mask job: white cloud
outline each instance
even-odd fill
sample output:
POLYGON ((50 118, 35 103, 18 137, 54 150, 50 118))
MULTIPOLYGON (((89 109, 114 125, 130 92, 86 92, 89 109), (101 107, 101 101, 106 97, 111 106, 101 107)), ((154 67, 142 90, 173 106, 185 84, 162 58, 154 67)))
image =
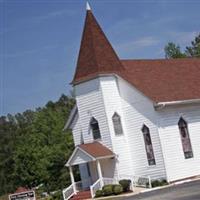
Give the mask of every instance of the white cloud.
POLYGON ((159 40, 155 38, 150 36, 145 36, 147 37, 140 38, 136 40, 131 41, 124 43, 121 44, 116 46, 116 47, 119 51, 120 52, 130 52, 146 47, 148 47, 156 45, 159 43, 159 40))
POLYGON ((76 12, 72 10, 68 10, 67 9, 63 10, 59 10, 48 13, 45 15, 31 17, 33 18, 29 19, 33 21, 31 22, 38 22, 54 18, 64 15, 66 15, 71 16, 75 14, 76 12))

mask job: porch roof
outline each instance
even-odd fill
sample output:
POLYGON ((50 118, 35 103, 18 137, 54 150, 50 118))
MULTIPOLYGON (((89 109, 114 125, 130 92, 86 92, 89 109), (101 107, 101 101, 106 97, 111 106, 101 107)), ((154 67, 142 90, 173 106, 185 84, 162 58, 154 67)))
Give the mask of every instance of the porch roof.
POLYGON ((102 159, 115 157, 115 154, 109 149, 105 146, 98 142, 94 142, 92 143, 82 144, 77 146, 74 150, 71 156, 66 164, 66 166, 82 164, 80 163, 86 163, 88 162, 97 160, 102 159))

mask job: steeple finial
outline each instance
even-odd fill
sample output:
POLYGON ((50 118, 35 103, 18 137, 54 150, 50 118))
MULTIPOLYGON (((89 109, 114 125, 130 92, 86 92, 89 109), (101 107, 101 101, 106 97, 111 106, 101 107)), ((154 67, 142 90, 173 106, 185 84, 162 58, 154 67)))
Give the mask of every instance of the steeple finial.
POLYGON ((86 2, 86 10, 91 10, 91 8, 88 2, 86 2))

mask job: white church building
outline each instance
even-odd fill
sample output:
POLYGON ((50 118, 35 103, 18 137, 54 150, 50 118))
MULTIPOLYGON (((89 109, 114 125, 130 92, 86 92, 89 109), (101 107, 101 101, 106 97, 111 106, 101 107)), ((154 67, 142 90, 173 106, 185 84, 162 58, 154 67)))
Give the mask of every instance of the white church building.
POLYGON ((144 184, 145 179, 150 187, 149 180, 158 179, 165 179, 169 182, 180 180, 193 177, 200 175, 200 59, 195 58, 142 60, 123 60, 119 58, 96 20, 89 6, 87 6, 87 10, 85 22, 76 69, 72 83, 75 93, 76 103, 65 126, 65 129, 71 129, 73 133, 73 137, 75 145, 74 151, 66 164, 70 171, 72 185, 63 191, 64 198, 68 199, 79 191, 79 187, 86 188, 90 188, 92 198, 96 190, 108 183, 113 183, 122 178, 131 179, 133 184, 144 184), (79 165, 81 178, 81 182, 75 183, 73 173, 73 166, 79 165))

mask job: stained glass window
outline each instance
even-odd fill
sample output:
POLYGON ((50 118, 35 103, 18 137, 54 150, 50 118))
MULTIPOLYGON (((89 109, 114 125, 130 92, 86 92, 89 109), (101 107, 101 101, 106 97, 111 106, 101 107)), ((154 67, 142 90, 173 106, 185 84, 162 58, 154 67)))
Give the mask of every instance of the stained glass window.
POLYGON ((187 122, 181 117, 178 123, 181 139, 183 151, 184 153, 184 155, 186 159, 191 158, 193 157, 193 153, 190 139, 189 135, 187 122))
POLYGON ((119 115, 115 112, 113 116, 112 117, 113 124, 115 133, 116 135, 120 135, 123 134, 122 124, 121 123, 121 119, 119 115))
POLYGON ((93 117, 90 122, 90 125, 92 132, 94 140, 101 139, 101 136, 99 126, 98 121, 93 117))
POLYGON ((149 166, 150 165, 154 165, 156 164, 154 154, 152 143, 151 139, 150 132, 149 128, 145 125, 143 125, 142 129, 144 140, 147 157, 149 166))

